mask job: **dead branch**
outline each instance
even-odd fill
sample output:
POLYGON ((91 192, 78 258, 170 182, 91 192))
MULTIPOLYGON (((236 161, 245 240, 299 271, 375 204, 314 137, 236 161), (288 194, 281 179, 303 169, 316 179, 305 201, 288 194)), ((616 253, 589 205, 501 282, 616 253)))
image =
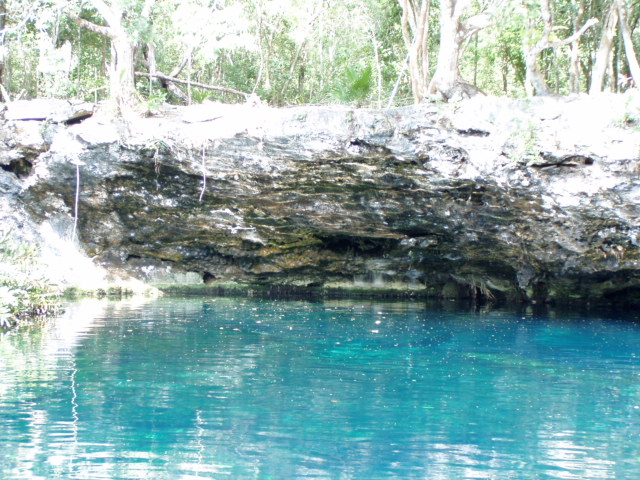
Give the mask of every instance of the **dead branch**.
POLYGON ((193 87, 201 88, 207 90, 219 91, 224 93, 228 93, 244 97, 246 100, 249 96, 249 93, 242 92, 231 88, 211 85, 180 79, 159 73, 155 73, 135 72, 135 76, 139 76, 157 78, 166 81, 184 85, 190 85, 193 87))

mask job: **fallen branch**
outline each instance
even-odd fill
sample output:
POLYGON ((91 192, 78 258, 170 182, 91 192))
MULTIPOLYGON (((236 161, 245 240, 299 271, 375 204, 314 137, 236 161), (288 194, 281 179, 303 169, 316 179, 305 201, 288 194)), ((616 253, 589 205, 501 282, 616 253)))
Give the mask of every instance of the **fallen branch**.
POLYGON ((250 95, 246 93, 231 88, 211 85, 180 79, 159 73, 153 73, 135 72, 135 76, 151 77, 166 81, 184 85, 190 85, 194 87, 211 90, 238 95, 248 99, 250 95))

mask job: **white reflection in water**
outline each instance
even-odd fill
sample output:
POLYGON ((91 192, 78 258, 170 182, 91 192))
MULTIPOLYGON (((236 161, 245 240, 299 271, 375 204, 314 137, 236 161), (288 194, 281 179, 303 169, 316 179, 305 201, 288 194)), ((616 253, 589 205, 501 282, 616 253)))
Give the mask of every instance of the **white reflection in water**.
MULTIPOLYGON (((529 323, 487 322, 466 318, 462 330, 416 313, 413 318, 395 316, 412 312, 412 307, 391 310, 387 305, 338 303, 319 308, 309 304, 283 303, 274 311, 263 304, 219 299, 171 304, 169 300, 148 306, 88 300, 72 306, 64 317, 28 334, 13 333, 0 338, 0 354, 8 367, 0 370, 0 411, 15 437, 0 430, 0 446, 8 446, 9 456, 0 451, 0 476, 13 480, 54 479, 237 479, 426 480, 609 479, 622 478, 613 459, 635 457, 638 448, 624 444, 624 438, 637 435, 638 376, 634 359, 628 369, 605 349, 587 358, 574 340, 569 346, 582 354, 556 355, 564 349, 558 339, 566 328, 545 329, 529 323), (599 418, 604 429, 584 429, 585 419, 599 418), (613 447, 624 455, 609 454, 613 447)), ((572 330, 569 338, 585 338, 572 330)))
POLYGON ((449 444, 433 443, 432 450, 427 453, 426 469, 428 472, 428 478, 435 480, 450 480, 452 477, 452 470, 455 470, 455 475, 461 479, 475 479, 496 478, 496 469, 499 470, 501 466, 498 458, 495 458, 492 452, 483 451, 479 446, 471 444, 449 444), (491 465, 494 470, 487 470, 487 459, 491 465))
MULTIPOLYGON (((129 302, 113 302, 95 299, 86 299, 69 304, 62 315, 38 325, 28 327, 28 331, 18 330, 0 334, 0 357, 3 363, 0 373, 0 411, 16 411, 27 419, 28 426, 11 454, 12 467, 7 472, 11 477, 29 480, 49 480, 53 478, 92 479, 115 479, 113 466, 106 462, 97 463, 90 461, 95 459, 106 460, 115 458, 110 444, 99 445, 101 450, 97 452, 80 451, 78 440, 79 407, 76 380, 75 350, 82 340, 90 335, 98 320, 113 314, 114 310, 141 308, 148 300, 141 297, 129 302), (33 390, 53 384, 68 388, 68 405, 56 405, 62 412, 66 409, 68 413, 68 420, 52 420, 46 410, 39 408, 48 398, 37 398, 33 390), (39 465, 47 465, 47 475, 39 475, 35 473, 43 468, 39 465), (32 391, 23 391, 25 385, 32 386, 32 391)), ((150 471, 145 464, 136 464, 131 473, 121 472, 122 478, 145 478, 150 471)), ((139 457, 147 460, 151 454, 147 452, 139 452, 139 457)), ((0 466, 7 466, 5 461, 0 461, 0 466)), ((82 447, 97 447, 86 444, 82 447)), ((138 452, 128 452, 134 456, 138 452)))
POLYGON ((550 438, 541 439, 540 445, 543 455, 542 463, 544 467, 552 467, 551 469, 545 468, 545 474, 552 478, 557 478, 567 480, 578 480, 586 478, 593 479, 607 479, 614 478, 615 474, 614 470, 615 462, 593 457, 596 452, 595 448, 582 445, 573 440, 577 434, 573 431, 565 431, 561 432, 545 432, 550 438))

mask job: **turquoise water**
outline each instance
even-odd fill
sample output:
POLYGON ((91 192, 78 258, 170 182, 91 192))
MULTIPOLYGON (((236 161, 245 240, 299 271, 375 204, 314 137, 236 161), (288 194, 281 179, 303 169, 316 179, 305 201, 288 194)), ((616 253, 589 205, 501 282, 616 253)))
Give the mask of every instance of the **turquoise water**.
POLYGON ((220 299, 164 299, 142 303, 113 303, 91 300, 72 306, 64 317, 39 328, 0 336, 0 477, 4 480, 59 479, 362 479, 418 479, 435 480, 488 479, 640 479, 640 322, 607 318, 555 318, 495 312, 463 313, 428 310, 422 303, 325 302, 321 303, 220 299))

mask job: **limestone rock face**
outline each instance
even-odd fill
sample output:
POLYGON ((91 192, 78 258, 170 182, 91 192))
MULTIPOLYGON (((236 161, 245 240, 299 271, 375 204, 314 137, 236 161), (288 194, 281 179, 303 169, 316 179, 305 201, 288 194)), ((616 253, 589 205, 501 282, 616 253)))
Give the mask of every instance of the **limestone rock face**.
POLYGON ((272 108, 211 104, 165 109, 159 116, 122 122, 97 115, 72 126, 41 121, 37 135, 21 119, 6 118, 0 147, 0 188, 6 198, 21 204, 32 223, 53 222, 70 236, 79 188, 77 235, 84 250, 99 266, 152 283, 244 282, 254 284, 336 288, 393 288, 436 296, 498 298, 541 301, 640 302, 640 134, 622 121, 630 99, 622 97, 535 100, 530 102, 478 97, 457 105, 424 105, 380 111, 330 107, 272 108))

